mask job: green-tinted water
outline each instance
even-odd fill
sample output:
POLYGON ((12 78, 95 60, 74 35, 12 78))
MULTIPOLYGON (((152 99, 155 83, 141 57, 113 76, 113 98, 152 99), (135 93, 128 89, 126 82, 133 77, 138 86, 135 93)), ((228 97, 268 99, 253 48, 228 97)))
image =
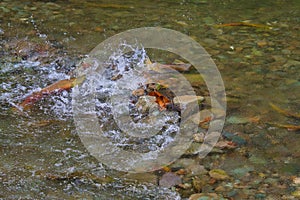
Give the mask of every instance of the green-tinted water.
MULTIPOLYGON (((193 193, 201 192, 213 192, 228 198, 239 199, 284 199, 299 198, 300 185, 293 184, 294 177, 300 177, 300 159, 299 132, 290 132, 283 128, 277 128, 269 123, 291 124, 300 125, 300 120, 286 117, 270 108, 270 102, 297 113, 300 107, 300 43, 299 39, 300 1, 206 1, 201 0, 179 1, 118 1, 108 2, 91 1, 83 2, 78 0, 58 1, 0 1, 0 8, 0 57, 1 81, 0 148, 1 152, 0 171, 0 198, 9 199, 27 198, 32 199, 71 199, 75 198, 128 199, 159 198, 163 199, 172 192, 162 189, 158 190, 155 186, 157 177, 152 174, 143 175, 147 190, 141 185, 126 181, 121 173, 107 170, 87 152, 76 133, 71 117, 67 114, 58 119, 47 108, 46 102, 40 104, 44 109, 37 108, 26 116, 11 113, 8 109, 10 102, 16 103, 27 93, 39 87, 44 87, 73 69, 75 64, 82 55, 88 54, 97 44, 109 37, 126 30, 139 27, 157 26, 173 29, 188 35, 201 44, 213 58, 221 73, 228 98, 227 121, 224 131, 235 133, 248 143, 234 150, 211 154, 200 162, 206 169, 223 168, 230 176, 230 180, 206 183, 199 192, 193 184, 192 189, 179 189, 181 196, 186 197, 193 193), (50 63, 58 60, 59 64, 51 72, 62 73, 51 79, 41 70, 33 70, 29 65, 40 65, 35 63, 20 64, 22 59, 28 55, 34 61, 36 51, 41 63, 50 63), (76 171, 95 174, 100 177, 108 176, 114 179, 89 180, 88 178, 64 180, 60 181, 46 179, 47 176, 76 171), (244 21, 255 24, 261 24, 272 28, 268 28, 237 26, 219 27, 215 25, 244 21), (18 43, 21 40, 29 41, 31 45, 18 43)), ((169 62, 167 58, 161 57, 159 61, 169 62)), ((62 106, 56 109, 67 109, 62 106)))

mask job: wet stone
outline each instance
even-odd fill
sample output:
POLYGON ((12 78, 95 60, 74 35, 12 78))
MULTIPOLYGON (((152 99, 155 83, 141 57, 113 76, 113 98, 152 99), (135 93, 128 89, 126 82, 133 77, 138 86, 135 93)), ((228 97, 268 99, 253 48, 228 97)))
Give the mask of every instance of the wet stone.
POLYGON ((286 62, 283 66, 284 69, 288 69, 292 67, 297 66, 299 67, 300 65, 300 61, 294 60, 288 60, 287 63, 286 62))
POLYGON ((242 145, 246 145, 247 143, 246 139, 245 139, 239 135, 243 135, 240 133, 235 133, 235 134, 228 132, 222 132, 222 135, 227 139, 228 139, 237 144, 240 146, 242 145))
POLYGON ((215 193, 196 193, 198 194, 194 194, 189 197, 189 200, 212 200, 216 199, 221 200, 227 200, 224 197, 215 193))
POLYGON ((216 46, 218 43, 216 40, 208 38, 204 39, 203 42, 209 46, 216 46))
POLYGON ((282 50, 282 53, 286 55, 290 55, 291 53, 291 51, 287 49, 283 49, 285 50, 282 50))
POLYGON ((218 192, 222 192, 226 191, 226 188, 223 186, 219 186, 215 188, 215 191, 218 192))
POLYGON ((258 194, 255 194, 255 198, 258 199, 265 199, 266 195, 267 194, 263 194, 262 193, 258 194))
POLYGON ((272 185, 276 184, 278 180, 274 178, 268 177, 270 178, 267 178, 263 181, 266 183, 272 185))
POLYGON ((251 156, 249 159, 252 163, 262 165, 266 164, 267 162, 264 158, 256 156, 251 156))
POLYGON ((293 179, 293 183, 296 185, 299 185, 300 187, 300 177, 296 177, 293 179))
POLYGON ((244 117, 236 116, 231 116, 227 118, 226 121, 227 123, 236 124, 245 124, 249 123, 249 119, 244 117))
POLYGON ((189 166, 186 168, 187 174, 188 172, 187 177, 189 177, 201 175, 207 174, 207 171, 203 165, 197 164, 193 164, 189 166))
POLYGON ((61 6, 55 3, 51 2, 47 2, 46 4, 47 8, 51 9, 52 10, 56 10, 61 8, 61 6))
POLYGON ((204 175, 200 176, 193 177, 192 182, 193 187, 196 192, 198 192, 202 191, 205 186, 209 181, 209 177, 204 175))
POLYGON ((155 185, 157 184, 157 176, 151 173, 131 173, 133 174, 128 174, 124 175, 124 178, 129 179, 127 180, 138 181, 140 183, 151 183, 155 185))
POLYGON ((145 93, 144 89, 136 89, 138 90, 134 90, 132 93, 132 95, 136 96, 140 97, 138 96, 143 96, 145 93))
POLYGON ((293 192, 292 191, 292 196, 298 198, 300 198, 300 189, 297 190, 293 192))
POLYGON ((0 10, 2 10, 2 12, 7 13, 11 12, 9 11, 11 10, 5 7, 0 7, 0 10))
POLYGON ((170 172, 168 172, 163 175, 159 181, 159 186, 165 187, 168 188, 178 185, 182 183, 182 180, 180 176, 179 176, 174 173, 170 172))
POLYGON ((257 42, 257 44, 259 47, 263 47, 267 45, 268 44, 267 41, 263 40, 261 40, 257 42))
POLYGON ((204 97, 200 96, 186 95, 182 96, 177 96, 173 99, 174 103, 178 104, 182 103, 181 104, 188 106, 187 105, 191 103, 195 103, 196 102, 198 104, 202 102, 203 100, 204 102, 204 97))
POLYGON ((212 113, 208 110, 206 109, 204 110, 199 111, 201 112, 196 113, 189 117, 195 124, 199 124, 199 122, 204 121, 209 117, 212 117, 212 113))
POLYGON ((193 137, 194 141, 198 143, 202 143, 204 140, 205 134, 201 132, 202 133, 197 133, 193 135, 193 137))
POLYGON ((211 177, 217 180, 224 180, 229 179, 229 176, 228 175, 224 170, 220 169, 213 169, 209 171, 209 173, 210 177, 211 177))
POLYGON ((237 168, 231 171, 234 176, 237 177, 242 177, 246 175, 248 173, 254 170, 253 167, 244 166, 246 167, 237 168))
POLYGON ((198 154, 200 150, 202 145, 201 143, 193 142, 186 151, 185 154, 186 155, 194 155, 198 154))
POLYGON ((211 17, 204 17, 203 20, 205 24, 210 25, 215 24, 215 20, 211 17))
POLYGON ((146 114, 150 109, 154 109, 157 108, 157 104, 155 102, 155 97, 149 96, 140 96, 136 104, 135 105, 138 110, 139 111, 143 114, 146 114))
POLYGON ((227 198, 228 197, 233 198, 238 194, 237 190, 232 190, 226 193, 227 198))
POLYGON ((188 158, 181 158, 177 160, 171 165, 171 167, 176 168, 186 168, 192 165, 198 164, 197 163, 194 159, 188 158))

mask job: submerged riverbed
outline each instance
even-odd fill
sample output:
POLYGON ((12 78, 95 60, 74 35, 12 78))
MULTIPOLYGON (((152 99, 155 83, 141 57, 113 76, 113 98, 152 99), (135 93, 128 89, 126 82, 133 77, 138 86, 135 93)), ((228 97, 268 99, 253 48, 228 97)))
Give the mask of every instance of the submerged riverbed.
MULTIPOLYGON (((271 103, 285 110, 299 114, 300 102, 300 43, 299 39, 300 5, 299 1, 211 1, 201 0, 145 2, 127 1, 100 2, 96 1, 83 2, 78 0, 60 1, 4 1, 0 1, 0 106, 0 148, 1 152, 0 171, 0 198, 7 199, 125 199, 185 199, 196 193, 191 199, 196 199, 202 196, 214 196, 219 199, 298 199, 300 195, 300 131, 291 131, 278 125, 300 125, 300 120, 288 117, 272 108, 271 103), (27 113, 12 112, 11 108, 22 101, 26 95, 45 87, 58 80, 70 78, 79 61, 102 41, 120 32, 137 27, 162 27, 177 30, 189 36, 201 44, 211 56, 218 68, 224 81, 227 97, 227 115, 221 142, 207 157, 200 159, 188 152, 173 164, 155 172, 131 175, 113 170, 99 162, 85 148, 76 132, 71 110, 71 95, 67 91, 43 99, 27 113)), ((191 72, 184 74, 199 96, 208 96, 208 92, 203 82, 191 72)), ((165 53, 149 51, 149 55, 155 62, 170 63, 179 57, 165 53)), ((195 136, 195 149, 201 140, 201 132, 195 136)))

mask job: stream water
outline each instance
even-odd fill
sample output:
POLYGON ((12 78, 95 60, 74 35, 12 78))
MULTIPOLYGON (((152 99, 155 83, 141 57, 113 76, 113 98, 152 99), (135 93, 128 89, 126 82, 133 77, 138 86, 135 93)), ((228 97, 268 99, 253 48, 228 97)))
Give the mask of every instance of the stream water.
MULTIPOLYGON (((274 110, 270 103, 299 115, 300 101, 300 25, 300 2, 275 0, 259 1, 232 1, 228 0, 220 1, 193 0, 177 1, 170 0, 160 1, 97 1, 93 0, 84 2, 78 0, 32 1, 10 1, 2 0, 0 4, 0 147, 1 154, 0 169, 0 198, 7 199, 184 199, 195 193, 215 193, 219 199, 300 199, 300 131, 291 131, 277 126, 281 124, 300 125, 300 120, 288 117, 274 110), (187 168, 195 161, 209 171, 213 169, 223 169, 230 177, 225 180, 214 179, 206 172, 194 175, 188 173, 180 175, 184 186, 168 187, 158 186, 163 172, 161 171, 132 175, 113 170, 101 163, 88 152, 77 134, 72 116, 71 93, 66 91, 43 99, 26 113, 12 112, 12 108, 22 101, 26 96, 59 80, 70 78, 79 61, 102 41, 118 33, 132 28, 157 26, 176 30, 189 36, 201 44, 211 56, 218 68, 224 81, 227 97, 227 116, 223 135, 238 144, 238 148, 216 150, 200 160, 195 156, 187 155, 171 167, 174 173, 179 168, 187 168), (264 26, 217 26, 237 22, 245 22, 249 24, 259 24, 264 26), (194 181, 200 178, 201 187, 194 181)), ((147 51, 148 56, 154 61, 169 64, 180 57, 169 53, 147 51)), ((207 88, 190 73, 186 74, 187 79, 195 89, 197 95, 207 96, 207 88)), ((153 147, 151 141, 147 146, 147 151, 153 147)), ((135 80, 134 84, 138 85, 142 80, 135 80)), ((127 140, 118 136, 117 140, 127 140)), ((177 116, 173 116, 174 121, 178 120, 177 116)), ((162 137, 169 137, 169 132, 162 137)))

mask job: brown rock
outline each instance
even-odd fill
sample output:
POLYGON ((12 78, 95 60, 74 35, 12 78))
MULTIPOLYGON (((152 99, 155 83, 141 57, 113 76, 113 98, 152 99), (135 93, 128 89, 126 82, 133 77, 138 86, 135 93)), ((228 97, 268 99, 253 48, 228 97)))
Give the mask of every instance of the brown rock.
POLYGON ((258 40, 257 44, 259 47, 263 47, 267 45, 268 44, 267 41, 263 40, 259 41, 258 40))
POLYGON ((217 186, 219 187, 215 188, 215 191, 218 192, 223 192, 227 190, 222 186, 217 186))
POLYGON ((209 172, 210 177, 211 177, 217 180, 225 180, 229 178, 229 177, 225 171, 221 169, 213 169, 210 171, 209 172))
POLYGON ((134 90, 132 93, 132 95, 139 97, 139 96, 143 96, 145 93, 144 89, 136 89, 138 90, 134 90))
POLYGON ((195 176, 207 174, 207 171, 203 165, 198 164, 194 164, 189 166, 186 168, 186 170, 188 174, 187 176, 192 177, 190 176, 195 176))
POLYGON ((209 181, 209 177, 205 175, 203 176, 197 176, 193 178, 192 183, 193 187, 196 192, 200 192, 204 186, 208 184, 209 181))

